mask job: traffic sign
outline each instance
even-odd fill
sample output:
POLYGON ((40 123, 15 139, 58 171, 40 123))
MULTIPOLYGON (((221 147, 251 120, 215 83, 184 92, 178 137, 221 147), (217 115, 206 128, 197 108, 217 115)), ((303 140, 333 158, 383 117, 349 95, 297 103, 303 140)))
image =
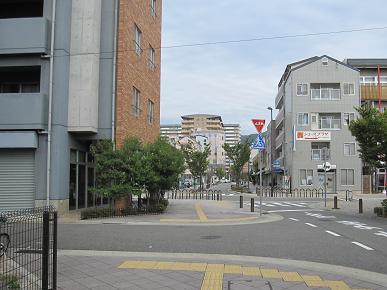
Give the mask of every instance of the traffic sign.
POLYGON ((272 167, 276 169, 280 168, 281 167, 280 162, 279 160, 274 160, 272 164, 272 167))
POLYGON ((264 139, 261 133, 259 133, 257 137, 253 143, 252 142, 251 148, 254 149, 264 150, 266 147, 264 139))
POLYGON ((261 132, 265 124, 265 120, 263 119, 252 119, 252 121, 258 133, 262 133, 261 132))

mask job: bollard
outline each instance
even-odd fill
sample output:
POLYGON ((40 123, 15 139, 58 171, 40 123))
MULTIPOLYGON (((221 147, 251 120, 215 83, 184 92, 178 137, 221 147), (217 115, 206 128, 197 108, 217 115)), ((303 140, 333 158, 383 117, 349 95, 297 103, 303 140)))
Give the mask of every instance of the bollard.
POLYGON ((251 212, 254 212, 254 198, 251 198, 251 212))
POLYGON ((219 194, 217 194, 217 201, 221 200, 220 199, 219 194))
POLYGON ((347 202, 348 200, 348 190, 346 190, 346 197, 345 198, 347 202))
POLYGON ((334 209, 338 209, 338 200, 337 196, 334 196, 334 209))
POLYGON ((362 215, 363 211, 363 200, 361 199, 359 199, 359 213, 361 213, 362 215))
POLYGON ((241 194, 240 199, 240 208, 243 208, 243 197, 241 194))

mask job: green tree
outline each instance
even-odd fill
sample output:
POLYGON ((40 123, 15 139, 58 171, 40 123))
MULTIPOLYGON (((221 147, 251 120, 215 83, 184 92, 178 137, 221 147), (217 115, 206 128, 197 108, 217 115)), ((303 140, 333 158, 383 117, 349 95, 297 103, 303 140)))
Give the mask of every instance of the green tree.
POLYGON ((190 144, 188 145, 184 146, 182 149, 185 159, 185 161, 189 170, 194 178, 194 182, 195 184, 195 179, 199 178, 200 190, 201 191, 203 190, 203 186, 202 181, 204 175, 208 168, 209 162, 208 157, 210 153, 210 148, 207 144, 203 150, 197 150, 190 144))
POLYGON ((233 163, 231 167, 231 171, 233 172, 234 177, 236 181, 236 186, 238 187, 240 186, 240 182, 242 175, 242 171, 244 164, 249 161, 250 156, 251 152, 250 146, 250 142, 249 140, 241 144, 240 142, 232 146, 228 144, 224 144, 224 146, 223 147, 226 153, 229 158, 233 163))
POLYGON ((215 174, 219 180, 223 178, 224 176, 225 178, 225 171, 223 167, 219 167, 217 168, 216 169, 215 174))
POLYGON ((357 108, 360 116, 355 120, 351 122, 349 128, 352 134, 356 139, 360 147, 359 152, 364 163, 373 168, 384 166, 387 164, 387 112, 382 113, 375 109, 367 105, 357 108))

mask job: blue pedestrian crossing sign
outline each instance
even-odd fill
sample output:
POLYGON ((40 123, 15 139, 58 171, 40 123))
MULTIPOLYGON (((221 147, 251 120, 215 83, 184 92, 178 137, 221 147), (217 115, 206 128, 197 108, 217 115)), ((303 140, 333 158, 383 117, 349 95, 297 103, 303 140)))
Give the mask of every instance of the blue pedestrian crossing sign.
POLYGON ((252 142, 251 148, 254 149, 264 150, 266 146, 265 147, 265 142, 263 137, 261 133, 259 133, 257 137, 253 143, 252 142))

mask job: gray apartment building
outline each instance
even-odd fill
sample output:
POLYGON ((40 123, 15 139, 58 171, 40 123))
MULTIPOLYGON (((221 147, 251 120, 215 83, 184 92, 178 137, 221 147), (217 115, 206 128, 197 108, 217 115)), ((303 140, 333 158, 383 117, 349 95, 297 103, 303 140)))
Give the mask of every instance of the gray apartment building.
MULTIPOLYGON (((118 102, 125 103, 120 95, 116 93, 124 81, 131 91, 130 78, 121 76, 120 65, 122 59, 117 54, 117 45, 121 35, 117 32, 120 20, 127 31, 134 30, 130 35, 135 35, 135 27, 143 28, 143 38, 147 37, 147 30, 156 27, 154 35, 160 35, 161 0, 150 3, 128 4, 126 0, 2 0, 0 6, 0 209, 28 208, 45 205, 49 203, 57 207, 60 212, 106 203, 107 199, 96 196, 89 190, 95 179, 94 161, 89 151, 90 144, 99 139, 115 139, 115 130, 123 127, 116 115, 124 116, 123 110, 117 106, 118 102), (129 8, 133 15, 147 19, 148 27, 142 19, 120 18, 118 11, 129 8)), ((147 54, 136 54, 134 43, 128 41, 125 56, 130 55, 147 68, 147 54)), ((152 69, 144 70, 155 79, 159 78, 159 57, 157 54, 152 60, 152 69)), ((149 123, 142 131, 144 135, 150 136, 148 129, 159 133, 159 117, 151 116, 154 124, 149 123)), ((125 124, 125 130, 120 129, 120 136, 131 135, 130 124, 125 124)), ((156 113, 159 107, 157 92, 157 85, 155 85, 155 96, 153 102, 156 113)), ((145 83, 149 83, 147 74, 143 73, 142 77, 145 83)), ((161 43, 149 41, 155 47, 159 47, 161 43)), ((142 90, 142 85, 137 81, 138 92, 142 90)))
POLYGON ((348 128, 348 123, 356 117, 356 108, 361 104, 360 95, 359 79, 360 75, 358 69, 325 55, 303 60, 287 65, 278 85, 278 93, 275 100, 275 108, 279 110, 273 125, 273 143, 274 153, 269 150, 267 154, 273 154, 273 160, 280 164, 283 173, 275 173, 275 185, 289 185, 293 188, 324 188, 324 172, 321 166, 323 162, 323 148, 329 148, 328 161, 331 165, 327 175, 327 192, 335 192, 348 190, 361 191, 361 176, 362 164, 358 155, 356 142, 348 128))

